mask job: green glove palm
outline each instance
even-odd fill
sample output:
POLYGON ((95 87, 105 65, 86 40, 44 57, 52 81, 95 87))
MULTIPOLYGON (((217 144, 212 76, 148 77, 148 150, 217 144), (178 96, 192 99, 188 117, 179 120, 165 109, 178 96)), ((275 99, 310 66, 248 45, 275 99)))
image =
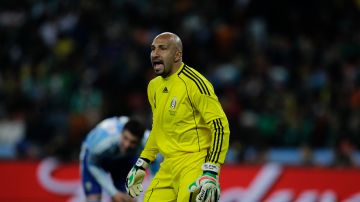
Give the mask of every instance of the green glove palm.
POLYGON ((147 163, 145 159, 139 158, 136 163, 132 168, 128 174, 127 176, 126 183, 126 188, 127 192, 131 197, 135 197, 139 195, 143 190, 142 183, 144 179, 145 175, 145 169, 148 168, 149 164, 147 163))

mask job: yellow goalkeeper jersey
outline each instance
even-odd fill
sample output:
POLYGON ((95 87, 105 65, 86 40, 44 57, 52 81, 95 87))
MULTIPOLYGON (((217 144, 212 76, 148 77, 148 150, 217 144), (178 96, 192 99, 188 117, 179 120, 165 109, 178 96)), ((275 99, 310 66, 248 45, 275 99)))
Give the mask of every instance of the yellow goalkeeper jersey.
POLYGON ((141 154, 141 158, 146 158, 153 161, 159 151, 165 158, 182 155, 195 152, 208 152, 204 161, 220 165, 224 163, 229 143, 229 134, 230 134, 228 121, 219 101, 210 82, 202 75, 194 69, 183 63, 177 72, 166 78, 159 76, 150 81, 148 85, 148 98, 152 109, 153 117, 152 129, 144 149, 141 154))

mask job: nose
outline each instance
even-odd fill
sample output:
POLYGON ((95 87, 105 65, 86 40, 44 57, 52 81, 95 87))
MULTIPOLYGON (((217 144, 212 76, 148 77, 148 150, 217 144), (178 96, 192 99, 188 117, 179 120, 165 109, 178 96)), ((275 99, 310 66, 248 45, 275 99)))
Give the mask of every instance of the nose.
POLYGON ((130 150, 129 149, 131 145, 130 142, 125 141, 123 144, 123 147, 124 151, 130 150))
POLYGON ((151 57, 154 58, 155 58, 159 57, 159 53, 157 49, 155 49, 151 51, 151 57))

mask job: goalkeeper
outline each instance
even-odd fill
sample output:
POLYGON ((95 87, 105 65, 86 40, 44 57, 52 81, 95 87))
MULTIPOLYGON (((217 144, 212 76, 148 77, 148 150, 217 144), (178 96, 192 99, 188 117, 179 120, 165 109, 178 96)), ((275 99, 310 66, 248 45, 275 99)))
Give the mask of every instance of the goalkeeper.
POLYGON ((129 195, 136 197, 143 191, 142 184, 145 173, 144 171, 155 158, 157 153, 161 153, 164 158, 159 170, 151 182, 145 194, 144 201, 156 202, 163 201, 176 201, 180 202, 191 201, 218 201, 220 196, 220 189, 219 178, 220 168, 224 161, 228 148, 230 131, 226 116, 210 82, 197 71, 182 62, 182 43, 179 37, 173 33, 165 32, 156 36, 151 45, 151 60, 153 68, 157 77, 150 81, 148 85, 148 98, 152 109, 153 117, 152 130, 145 146, 137 162, 130 171, 127 177, 127 190, 129 195))

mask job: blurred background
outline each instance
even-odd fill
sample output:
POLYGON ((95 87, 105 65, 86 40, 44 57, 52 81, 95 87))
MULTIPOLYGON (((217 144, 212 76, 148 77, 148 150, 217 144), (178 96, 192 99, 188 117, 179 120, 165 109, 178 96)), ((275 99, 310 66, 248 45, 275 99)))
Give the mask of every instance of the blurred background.
POLYGON ((277 162, 290 165, 353 167, 360 166, 360 43, 360 0, 304 0, 300 1, 234 0, 195 1, 187 0, 170 1, 124 0, 6 0, 0 2, 0 158, 4 160, 39 160, 51 156, 70 162, 78 161, 81 141, 89 130, 101 119, 116 115, 126 115, 139 117, 150 127, 151 113, 146 94, 147 82, 154 77, 149 56, 151 43, 154 36, 165 31, 174 32, 182 38, 184 49, 184 62, 204 74, 212 83, 230 122, 231 134, 230 146, 226 164, 261 164, 269 162, 277 162))

